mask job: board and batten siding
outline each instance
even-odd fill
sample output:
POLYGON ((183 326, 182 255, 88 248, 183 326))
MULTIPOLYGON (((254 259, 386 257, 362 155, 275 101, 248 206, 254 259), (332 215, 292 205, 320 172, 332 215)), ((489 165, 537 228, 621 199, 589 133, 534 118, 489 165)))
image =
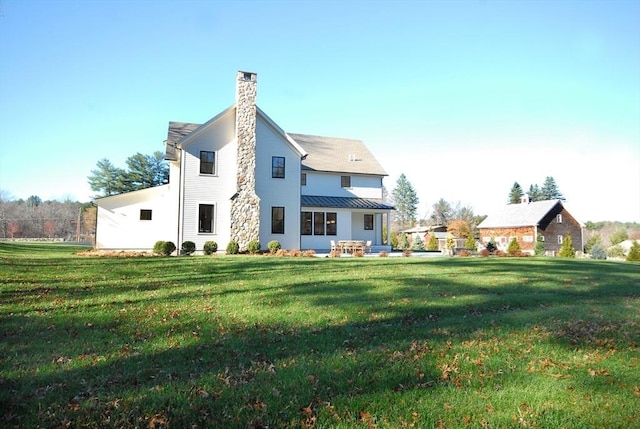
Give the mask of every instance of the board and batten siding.
MULTIPOLYGON (((193 241, 198 251, 202 250, 206 241, 216 241, 219 249, 225 249, 228 243, 230 234, 230 199, 236 191, 236 146, 234 126, 234 117, 230 113, 207 127, 191 139, 184 145, 182 157, 182 184, 183 194, 181 198, 182 221, 182 234, 181 241, 193 241), (214 231, 210 233, 199 233, 199 204, 214 204, 214 231), (212 151, 216 153, 215 167, 216 171, 215 175, 200 174, 200 151, 212 151)), ((175 243, 179 248, 181 243, 175 243)))
POLYGON ((266 249, 269 242, 276 239, 283 249, 300 249, 300 154, 285 140, 283 135, 275 130, 266 122, 259 117, 256 128, 256 193, 260 199, 260 235, 259 239, 262 249, 266 249), (284 207, 285 215, 284 234, 271 234, 272 207, 284 207), (274 156, 285 158, 285 178, 272 178, 272 160, 274 156))

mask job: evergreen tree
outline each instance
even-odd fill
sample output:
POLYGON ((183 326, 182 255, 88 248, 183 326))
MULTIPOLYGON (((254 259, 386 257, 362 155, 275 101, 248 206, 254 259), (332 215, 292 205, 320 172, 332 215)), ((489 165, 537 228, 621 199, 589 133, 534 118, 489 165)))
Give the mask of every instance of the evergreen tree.
POLYGON ((522 188, 518 182, 514 182, 514 183, 509 194, 509 204, 516 204, 521 203, 522 196, 524 195, 522 188))
POLYGON ((544 198, 542 198, 541 192, 537 184, 533 184, 535 185, 530 185, 530 187, 528 193, 529 201, 531 202, 540 201, 544 198))
POLYGON ((442 198, 438 202, 433 205, 433 212, 430 218, 431 223, 434 225, 447 226, 454 216, 453 210, 450 204, 442 198))
POLYGON ((628 254, 626 258, 627 261, 631 261, 640 262, 640 245, 637 240, 634 240, 632 244, 628 254))
POLYGON ((399 228, 404 228, 415 224, 416 218, 418 199, 417 195, 413 187, 404 174, 401 174, 396 183, 396 187, 393 189, 392 194, 394 201, 396 210, 395 215, 397 224, 399 228))
POLYGON ((570 235, 566 235, 564 238, 560 249, 558 255, 560 257, 575 258, 575 249, 573 248, 572 239, 570 235))
POLYGON ((429 238, 427 246, 427 250, 438 250, 439 245, 438 240, 435 235, 434 233, 431 233, 429 238))
POLYGON ((547 176, 541 189, 540 190, 540 198, 543 200, 554 200, 556 199, 565 200, 565 198, 560 191, 553 177, 547 176))
POLYGON ((125 172, 121 169, 116 167, 107 159, 102 159, 97 162, 96 169, 92 170, 88 180, 91 189, 100 193, 95 197, 103 197, 118 194, 124 191, 124 187, 123 184, 125 172))
POLYGON ((535 243, 534 251, 534 255, 537 256, 543 256, 545 252, 544 242, 543 237, 542 235, 538 235, 536 245, 535 243))
POLYGON ((508 246, 507 251, 508 254, 513 256, 518 255, 521 251, 521 249, 516 237, 513 237, 510 242, 508 246))

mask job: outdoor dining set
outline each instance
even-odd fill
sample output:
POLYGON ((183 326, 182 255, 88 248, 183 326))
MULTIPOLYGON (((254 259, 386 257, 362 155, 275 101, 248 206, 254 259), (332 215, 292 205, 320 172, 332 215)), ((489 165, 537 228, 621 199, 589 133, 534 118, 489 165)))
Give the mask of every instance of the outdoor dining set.
POLYGON ((355 240, 341 240, 337 241, 331 240, 331 251, 338 251, 342 254, 353 254, 357 252, 367 253, 371 253, 371 247, 372 243, 371 241, 355 240))

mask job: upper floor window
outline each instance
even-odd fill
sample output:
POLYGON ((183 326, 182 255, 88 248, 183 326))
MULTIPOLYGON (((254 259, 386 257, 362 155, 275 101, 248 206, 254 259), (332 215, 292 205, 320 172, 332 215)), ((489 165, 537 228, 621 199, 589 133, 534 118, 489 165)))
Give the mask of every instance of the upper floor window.
POLYGON ((273 156, 272 159, 272 178, 285 178, 285 157, 273 156))
POLYGON ((199 204, 198 225, 198 233, 212 233, 214 230, 214 205, 210 204, 199 204))
POLYGON ((140 220, 152 220, 152 210, 148 209, 141 209, 140 212, 140 220))
POLYGON ((373 230, 374 228, 374 218, 373 214, 365 214, 364 217, 364 230, 373 230))
POLYGON ((284 234, 285 230, 284 223, 285 225, 284 211, 284 207, 272 207, 272 223, 271 232, 274 234, 284 234))
POLYGON ((305 173, 301 173, 301 186, 306 186, 307 184, 307 174, 305 173))
POLYGON ((351 176, 341 176, 341 187, 344 188, 350 188, 351 186, 351 176))
POLYGON ((200 151, 200 174, 215 174, 215 152, 209 151, 200 151))
POLYGON ((562 223, 563 219, 562 221, 562 214, 557 214, 557 223, 562 223))
POLYGON ((558 235, 557 238, 557 240, 558 244, 562 244, 563 242, 563 237, 562 235, 558 235))

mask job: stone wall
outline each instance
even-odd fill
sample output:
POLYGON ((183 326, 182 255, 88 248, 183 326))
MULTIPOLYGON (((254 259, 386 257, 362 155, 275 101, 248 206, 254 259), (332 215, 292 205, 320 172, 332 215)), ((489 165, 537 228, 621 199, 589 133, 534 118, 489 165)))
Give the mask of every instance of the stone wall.
POLYGON ((236 92, 236 125, 237 147, 237 192, 232 199, 231 208, 231 240, 237 241, 241 250, 245 250, 250 241, 259 239, 260 200, 255 191, 256 147, 256 96, 257 74, 239 71, 237 75, 236 92))

